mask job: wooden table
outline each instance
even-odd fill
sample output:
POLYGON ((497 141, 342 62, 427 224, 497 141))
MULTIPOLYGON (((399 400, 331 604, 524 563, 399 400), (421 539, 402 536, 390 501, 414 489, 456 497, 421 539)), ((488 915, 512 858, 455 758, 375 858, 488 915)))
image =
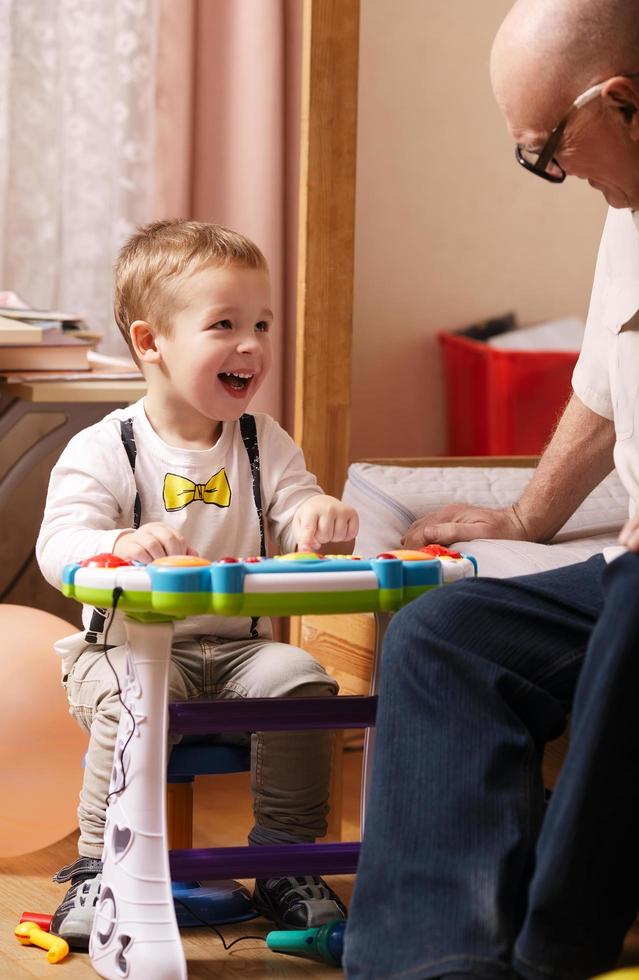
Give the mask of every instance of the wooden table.
POLYGON ((18 456, 0 480, 0 509, 40 460, 57 447, 66 444, 73 435, 98 421, 115 408, 135 402, 146 392, 146 381, 136 377, 130 380, 31 381, 27 382, 14 382, 0 381, 0 441, 28 414, 53 414, 61 416, 61 421, 18 456))

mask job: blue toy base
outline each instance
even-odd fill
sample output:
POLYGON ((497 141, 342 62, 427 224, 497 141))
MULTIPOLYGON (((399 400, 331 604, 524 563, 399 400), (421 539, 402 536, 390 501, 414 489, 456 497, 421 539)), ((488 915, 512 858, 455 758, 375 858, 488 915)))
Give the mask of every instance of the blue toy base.
POLYGON ((207 883, 189 882, 172 882, 172 889, 175 901, 176 918, 179 928, 188 928, 206 925, 215 925, 243 921, 257 917, 258 913, 253 906, 250 893, 245 886, 234 880, 222 880, 207 883))

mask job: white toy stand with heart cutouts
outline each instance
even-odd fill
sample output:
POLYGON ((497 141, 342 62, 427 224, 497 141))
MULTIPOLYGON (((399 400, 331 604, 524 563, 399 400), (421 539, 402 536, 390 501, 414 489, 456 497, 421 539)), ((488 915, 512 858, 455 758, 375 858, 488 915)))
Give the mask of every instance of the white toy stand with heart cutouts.
POLYGON ((173 631, 172 622, 140 624, 127 617, 125 621, 128 641, 127 674, 121 694, 126 708, 121 711, 110 790, 115 795, 110 797, 105 830, 102 885, 89 945, 91 961, 96 972, 109 980, 187 980, 186 962, 175 916, 168 856, 165 800, 166 784, 168 711, 167 701, 168 669, 173 631), (128 752, 132 740, 136 740, 135 751, 128 752))

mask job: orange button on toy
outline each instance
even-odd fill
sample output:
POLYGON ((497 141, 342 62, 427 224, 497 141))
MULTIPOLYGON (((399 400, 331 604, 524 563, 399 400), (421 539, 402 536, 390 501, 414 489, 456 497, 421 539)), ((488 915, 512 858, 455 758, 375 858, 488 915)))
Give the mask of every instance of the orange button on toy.
POLYGON ((175 555, 173 556, 165 556, 154 560, 151 564, 172 567, 182 567, 205 566, 212 565, 209 560, 197 556, 181 555, 175 555))

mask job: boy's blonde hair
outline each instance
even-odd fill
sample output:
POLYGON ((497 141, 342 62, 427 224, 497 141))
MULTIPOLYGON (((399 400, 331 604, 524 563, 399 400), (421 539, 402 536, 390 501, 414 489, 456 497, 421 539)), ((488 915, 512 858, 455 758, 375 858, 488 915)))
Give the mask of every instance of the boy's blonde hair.
POLYGON ((178 285, 181 277, 210 262, 221 266, 229 264, 268 271, 266 259, 258 247, 246 237, 220 225, 180 219, 166 219, 142 227, 123 245, 115 266, 114 301, 114 314, 117 325, 134 357, 130 334, 130 325, 136 320, 150 321, 159 334, 170 335, 170 315, 181 308, 178 285))

